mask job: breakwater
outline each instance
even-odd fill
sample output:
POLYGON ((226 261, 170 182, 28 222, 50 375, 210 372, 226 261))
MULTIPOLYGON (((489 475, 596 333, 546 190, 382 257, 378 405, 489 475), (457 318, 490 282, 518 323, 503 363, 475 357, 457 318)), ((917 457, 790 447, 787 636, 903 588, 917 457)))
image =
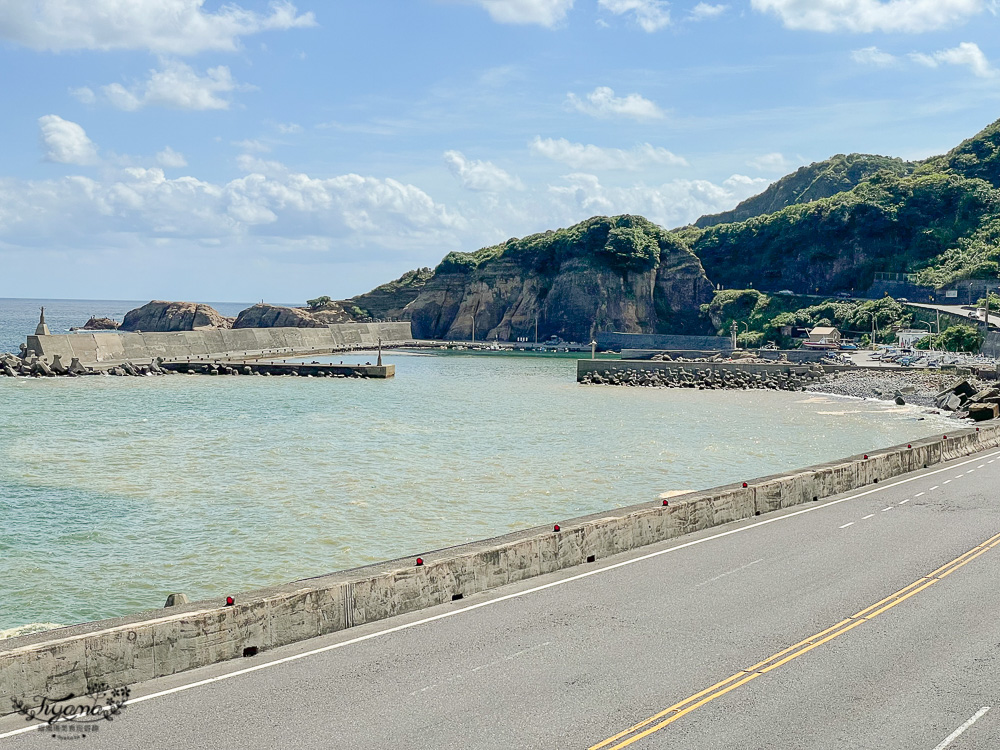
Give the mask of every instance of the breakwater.
POLYGON ((1000 445, 1000 425, 990 424, 794 471, 705 490, 676 499, 621 508, 483 541, 274 587, 235 595, 233 604, 212 600, 10 639, 0 646, 0 711, 11 711, 11 697, 38 702, 45 696, 85 693, 89 684, 102 681, 112 687, 131 684, 217 662, 253 655, 268 649, 463 598, 504 585, 578 565, 586 565, 609 556, 690 533, 847 492, 1000 445))
POLYGON ((394 377, 395 373, 395 365, 347 364, 332 364, 313 362, 309 363, 301 362, 286 363, 282 362, 236 361, 227 362, 200 363, 182 362, 163 363, 161 367, 164 371, 185 374, 286 376, 347 378, 352 377, 384 379, 394 377))
POLYGON ((333 324, 319 328, 297 328, 219 329, 162 333, 81 333, 28 336, 25 347, 43 360, 51 363, 57 354, 63 362, 70 363, 75 357, 84 366, 121 364, 125 362, 148 363, 156 359, 167 361, 264 358, 304 356, 376 347, 380 338, 384 345, 397 345, 412 341, 409 322, 333 324))
POLYGON ((636 360, 632 361, 578 360, 577 381, 584 384, 615 385, 645 387, 674 387, 703 389, 751 389, 800 390, 820 380, 829 372, 852 368, 814 364, 808 365, 786 363, 694 362, 636 360))

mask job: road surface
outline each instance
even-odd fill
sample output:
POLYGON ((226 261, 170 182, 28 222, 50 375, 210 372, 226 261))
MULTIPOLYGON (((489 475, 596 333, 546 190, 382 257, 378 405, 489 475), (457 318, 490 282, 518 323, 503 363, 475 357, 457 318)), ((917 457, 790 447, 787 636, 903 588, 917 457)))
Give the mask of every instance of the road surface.
MULTIPOLYGON (((1000 451, 990 451, 848 494, 718 528, 407 616, 137 686, 120 717, 72 745, 90 750, 121 748, 325 749, 330 748, 678 748, 692 750, 731 748, 959 750, 1000 747, 1000 500, 1000 451)), ((53 748, 52 730, 19 733, 24 720, 9 716, 0 722, 0 748, 53 748)))

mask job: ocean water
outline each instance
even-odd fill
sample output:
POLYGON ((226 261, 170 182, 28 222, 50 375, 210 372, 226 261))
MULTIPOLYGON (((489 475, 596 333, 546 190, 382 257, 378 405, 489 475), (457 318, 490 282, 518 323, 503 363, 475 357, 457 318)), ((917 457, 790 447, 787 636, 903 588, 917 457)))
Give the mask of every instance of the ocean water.
MULTIPOLYGON (((482 538, 618 506, 653 500, 662 492, 704 488, 850 455, 937 433, 952 422, 893 405, 797 393, 631 389, 576 385, 574 358, 442 353, 384 355, 397 369, 391 380, 177 376, 153 378, 0 379, 0 635, 161 607, 167 594, 180 590, 193 598, 223 595, 482 538)), ((132 307, 135 303, 52 303, 46 306, 53 328, 132 307)), ((19 317, 0 317, 0 334, 16 341, 12 328, 32 321, 28 302, 19 317)), ((0 300, 0 316, 13 306, 0 300)))

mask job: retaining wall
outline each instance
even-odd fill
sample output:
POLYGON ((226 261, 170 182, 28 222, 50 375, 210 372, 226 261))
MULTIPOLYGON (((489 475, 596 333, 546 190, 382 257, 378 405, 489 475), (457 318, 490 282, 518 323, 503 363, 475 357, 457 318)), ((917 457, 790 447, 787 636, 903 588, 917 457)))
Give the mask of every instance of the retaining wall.
POLYGON ((707 336, 686 336, 609 332, 599 332, 594 336, 599 349, 646 349, 669 350, 691 350, 732 351, 732 337, 707 336))
POLYGON ((549 526, 426 554, 421 568, 408 558, 238 595, 234 607, 212 600, 0 641, 0 713, 10 712, 12 695, 37 706, 43 697, 85 693, 89 682, 102 681, 114 687, 172 674, 425 608, 511 583, 574 566, 693 532, 864 487, 913 471, 1000 445, 1000 424, 991 421, 975 429, 956 430, 945 438, 933 438, 787 473, 699 492, 670 500, 670 507, 648 503, 567 521, 557 533, 549 526))
POLYGON ((401 343, 412 340, 409 322, 332 324, 321 328, 296 328, 292 327, 200 330, 196 331, 133 333, 78 333, 28 337, 26 347, 51 363, 53 355, 60 355, 63 362, 68 365, 74 356, 84 365, 119 363, 125 361, 148 362, 158 357, 168 360, 206 359, 273 354, 289 356, 329 352, 347 348, 376 347, 380 337, 385 344, 401 343))

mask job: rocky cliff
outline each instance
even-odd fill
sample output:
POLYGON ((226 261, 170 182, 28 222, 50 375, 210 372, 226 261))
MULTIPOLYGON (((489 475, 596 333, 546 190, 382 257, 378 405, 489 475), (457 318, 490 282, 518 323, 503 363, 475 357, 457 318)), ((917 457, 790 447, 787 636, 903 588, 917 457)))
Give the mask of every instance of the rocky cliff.
POLYGON ((338 303, 332 302, 319 308, 292 308, 260 303, 242 311, 236 319, 233 328, 259 328, 282 327, 318 328, 333 323, 351 322, 353 319, 338 303))
POLYGON ((674 237, 642 217, 625 215, 613 217, 596 217, 569 228, 512 240, 472 253, 451 253, 430 273, 417 273, 348 301, 376 317, 410 319, 415 338, 466 339, 488 339, 515 340, 521 336, 533 341, 536 327, 540 341, 554 334, 566 340, 587 341, 599 330, 638 331, 703 332, 705 323, 699 317, 699 305, 710 301, 713 290, 698 259, 674 237))
POLYGON ((219 328, 232 328, 233 319, 225 317, 208 305, 186 302, 152 301, 127 313, 119 329, 123 331, 163 332, 186 331, 219 328))

